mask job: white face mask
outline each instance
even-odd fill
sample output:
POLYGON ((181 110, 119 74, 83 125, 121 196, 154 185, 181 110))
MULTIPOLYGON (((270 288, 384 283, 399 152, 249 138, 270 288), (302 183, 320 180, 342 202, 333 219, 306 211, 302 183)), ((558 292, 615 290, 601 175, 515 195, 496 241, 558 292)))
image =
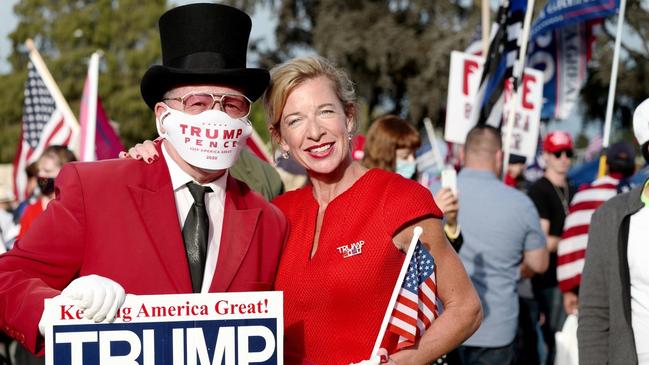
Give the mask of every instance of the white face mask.
POLYGON ((167 111, 161 115, 156 124, 159 135, 167 140, 175 149, 183 160, 196 167, 209 170, 221 170, 230 168, 236 160, 247 139, 252 132, 252 127, 247 119, 235 119, 218 110, 208 110, 196 115, 189 114, 167 107, 167 111), (165 133, 161 132, 160 126, 164 127, 165 133))

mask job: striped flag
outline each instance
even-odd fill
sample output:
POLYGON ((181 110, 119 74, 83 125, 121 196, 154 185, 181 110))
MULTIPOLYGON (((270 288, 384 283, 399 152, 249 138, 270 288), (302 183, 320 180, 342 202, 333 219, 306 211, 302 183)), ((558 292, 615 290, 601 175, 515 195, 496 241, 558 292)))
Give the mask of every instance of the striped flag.
POLYGON ((246 144, 250 151, 263 161, 269 163, 273 163, 273 159, 270 153, 264 143, 262 138, 261 138, 253 127, 251 136, 246 140, 246 144))
POLYGON ((69 145, 76 137, 76 131, 70 126, 77 123, 68 106, 57 100, 54 95, 58 92, 47 70, 38 68, 32 60, 28 65, 28 77, 25 85, 23 115, 23 121, 18 149, 13 164, 14 193, 17 200, 23 200, 27 198, 27 176, 24 168, 37 160, 45 148, 51 145, 69 145))
POLYGON ((418 337, 420 337, 438 315, 437 302, 437 291, 434 259, 420 241, 417 241, 415 249, 410 262, 387 328, 391 332, 399 335, 398 349, 413 345, 418 337))
POLYGON ((583 270, 588 238, 588 232, 591 218, 596 209, 606 201, 617 195, 620 180, 609 175, 597 179, 577 192, 573 198, 564 225, 564 230, 558 246, 557 278, 561 291, 567 292, 579 287, 583 270))
POLYGON ((514 66, 518 57, 520 46, 518 42, 522 31, 527 2, 523 0, 503 0, 497 14, 496 21, 486 60, 484 66, 476 102, 477 107, 472 109, 471 120, 476 124, 488 124, 499 128, 502 122, 506 83, 513 75, 514 66))

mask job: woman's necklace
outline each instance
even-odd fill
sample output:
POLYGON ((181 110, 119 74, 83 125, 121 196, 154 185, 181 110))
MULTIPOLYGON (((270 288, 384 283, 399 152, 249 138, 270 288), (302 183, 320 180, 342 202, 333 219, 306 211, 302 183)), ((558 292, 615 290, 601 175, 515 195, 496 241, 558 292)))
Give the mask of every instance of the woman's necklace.
POLYGON ((551 183, 560 200, 564 210, 564 211, 567 216, 569 209, 569 189, 567 185, 562 187, 558 187, 551 183))

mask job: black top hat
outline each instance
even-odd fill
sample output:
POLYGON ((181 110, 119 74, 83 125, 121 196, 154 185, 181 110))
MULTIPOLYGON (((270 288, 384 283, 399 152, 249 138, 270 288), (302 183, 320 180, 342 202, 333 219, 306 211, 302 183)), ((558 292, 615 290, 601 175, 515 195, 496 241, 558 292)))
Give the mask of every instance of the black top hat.
POLYGON ((268 70, 255 68, 246 68, 246 55, 249 36, 252 24, 250 17, 239 9, 219 4, 200 3, 177 7, 166 12, 160 18, 159 23, 163 64, 151 66, 144 75, 141 81, 141 93, 147 105, 152 109, 170 89, 182 85, 214 83, 232 87, 241 88, 244 94, 253 101, 259 98, 267 87, 270 78, 268 70))

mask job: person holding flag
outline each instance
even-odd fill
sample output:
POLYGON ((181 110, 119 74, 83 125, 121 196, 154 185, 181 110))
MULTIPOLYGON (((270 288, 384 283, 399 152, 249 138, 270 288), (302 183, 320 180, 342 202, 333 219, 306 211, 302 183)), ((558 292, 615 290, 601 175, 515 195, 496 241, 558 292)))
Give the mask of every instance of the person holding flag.
POLYGON ((368 170, 352 158, 352 135, 356 127, 356 98, 352 83, 344 72, 319 56, 292 59, 271 69, 271 82, 264 99, 271 134, 283 153, 288 154, 307 170, 311 185, 282 195, 272 201, 286 214, 291 229, 279 267, 275 288, 284 292, 285 346, 285 364, 350 364, 374 356, 373 349, 394 287, 398 285, 397 278, 416 225, 423 227, 422 244, 436 262, 437 296, 444 306, 444 312, 424 331, 419 331, 414 345, 397 350, 400 335, 390 332, 381 343, 395 363, 427 364, 458 346, 478 328, 481 318, 481 308, 478 298, 458 257, 444 238, 441 221, 442 214, 429 191, 414 181, 380 169, 368 170))

